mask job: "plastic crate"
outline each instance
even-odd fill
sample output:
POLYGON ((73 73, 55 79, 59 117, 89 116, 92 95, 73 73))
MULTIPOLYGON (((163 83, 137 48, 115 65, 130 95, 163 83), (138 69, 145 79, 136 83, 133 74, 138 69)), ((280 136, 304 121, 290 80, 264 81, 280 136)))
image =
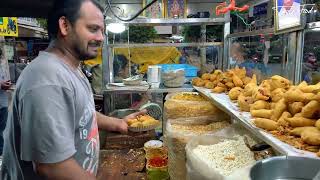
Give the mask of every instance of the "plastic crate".
POLYGON ((172 70, 183 69, 184 69, 185 73, 185 77, 187 78, 192 77, 196 77, 199 70, 196 66, 194 66, 187 64, 160 64, 157 66, 161 66, 162 71, 164 72, 172 70))

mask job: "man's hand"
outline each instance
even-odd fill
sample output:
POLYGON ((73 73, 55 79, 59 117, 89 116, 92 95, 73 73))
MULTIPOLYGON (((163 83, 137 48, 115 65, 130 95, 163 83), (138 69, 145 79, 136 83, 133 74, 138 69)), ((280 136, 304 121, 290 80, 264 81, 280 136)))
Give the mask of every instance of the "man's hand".
POLYGON ((7 81, 2 81, 1 84, 1 89, 4 90, 8 90, 12 85, 11 81, 9 80, 7 81))

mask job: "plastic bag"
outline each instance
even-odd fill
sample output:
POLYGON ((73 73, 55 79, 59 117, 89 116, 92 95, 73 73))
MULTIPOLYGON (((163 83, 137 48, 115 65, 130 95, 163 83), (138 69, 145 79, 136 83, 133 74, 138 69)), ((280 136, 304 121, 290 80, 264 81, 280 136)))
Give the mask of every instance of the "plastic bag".
MULTIPOLYGON (((188 142, 189 141, 194 137, 200 136, 198 135, 200 134, 191 132, 187 133, 185 131, 181 131, 173 128, 169 121, 168 123, 167 121, 166 128, 166 132, 164 136, 165 138, 165 146, 167 146, 168 150, 168 171, 172 180, 185 180, 186 178, 187 171, 186 166, 186 154, 185 147, 188 142)), ((217 130, 205 133, 208 134, 212 134, 217 131, 219 130, 217 128, 217 130)))
POLYGON ((195 137, 187 143, 186 148, 187 165, 186 163, 187 171, 187 179, 190 180, 213 180, 211 179, 218 180, 239 180, 239 179, 243 180, 250 179, 249 176, 250 169, 254 163, 250 163, 246 166, 240 169, 236 169, 233 173, 228 176, 223 175, 216 169, 210 167, 200 159, 196 155, 193 150, 199 145, 211 145, 216 144, 222 142, 227 139, 231 139, 235 140, 234 135, 245 135, 255 140, 257 140, 244 129, 239 127, 237 124, 232 126, 224 129, 211 135, 206 135, 195 137))
POLYGON ((185 73, 184 69, 178 69, 176 70, 172 70, 165 72, 162 73, 162 78, 164 86, 169 87, 182 87, 185 82, 185 73))

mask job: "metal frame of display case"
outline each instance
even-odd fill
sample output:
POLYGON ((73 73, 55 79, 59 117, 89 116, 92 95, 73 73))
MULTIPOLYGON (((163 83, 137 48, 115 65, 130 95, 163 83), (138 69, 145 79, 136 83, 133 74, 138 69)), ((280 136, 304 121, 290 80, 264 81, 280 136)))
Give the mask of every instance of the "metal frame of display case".
MULTIPOLYGON (((102 53, 103 65, 103 82, 104 86, 109 83, 113 81, 113 65, 112 61, 113 57, 113 52, 112 48, 119 47, 131 48, 132 47, 157 47, 161 46, 172 47, 203 47, 217 45, 218 47, 218 67, 222 68, 224 63, 223 58, 224 58, 223 54, 223 47, 225 43, 219 42, 206 43, 206 35, 201 37, 202 42, 192 43, 147 43, 135 44, 137 43, 129 44, 110 44, 106 41, 105 41, 102 53)), ((137 19, 130 22, 120 22, 117 20, 107 20, 106 24, 113 23, 121 23, 130 25, 159 26, 165 26, 172 25, 176 26, 181 25, 201 25, 201 32, 206 32, 206 25, 224 25, 224 29, 229 29, 229 31, 224 31, 224 41, 230 32, 230 29, 229 15, 225 15, 225 18, 199 18, 177 19, 137 19)), ((114 108, 114 94, 118 92, 122 94, 127 93, 131 93, 135 92, 129 88, 121 91, 105 90, 103 91, 105 108, 105 113, 110 113, 114 108)), ((164 93, 180 91, 183 89, 185 91, 191 91, 195 90, 191 87, 189 88, 177 88, 179 89, 171 88, 167 88, 151 89, 147 92, 156 93, 164 93)), ((201 51, 201 56, 205 55, 205 49, 201 51)))

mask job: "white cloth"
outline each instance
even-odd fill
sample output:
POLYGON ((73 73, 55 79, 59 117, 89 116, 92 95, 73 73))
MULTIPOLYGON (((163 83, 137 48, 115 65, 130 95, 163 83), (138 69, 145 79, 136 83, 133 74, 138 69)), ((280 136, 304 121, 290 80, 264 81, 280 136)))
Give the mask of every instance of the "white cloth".
POLYGON ((300 25, 300 18, 301 12, 300 7, 300 3, 294 2, 290 10, 285 9, 285 8, 283 5, 278 13, 278 26, 280 30, 286 28, 292 27, 300 25))

